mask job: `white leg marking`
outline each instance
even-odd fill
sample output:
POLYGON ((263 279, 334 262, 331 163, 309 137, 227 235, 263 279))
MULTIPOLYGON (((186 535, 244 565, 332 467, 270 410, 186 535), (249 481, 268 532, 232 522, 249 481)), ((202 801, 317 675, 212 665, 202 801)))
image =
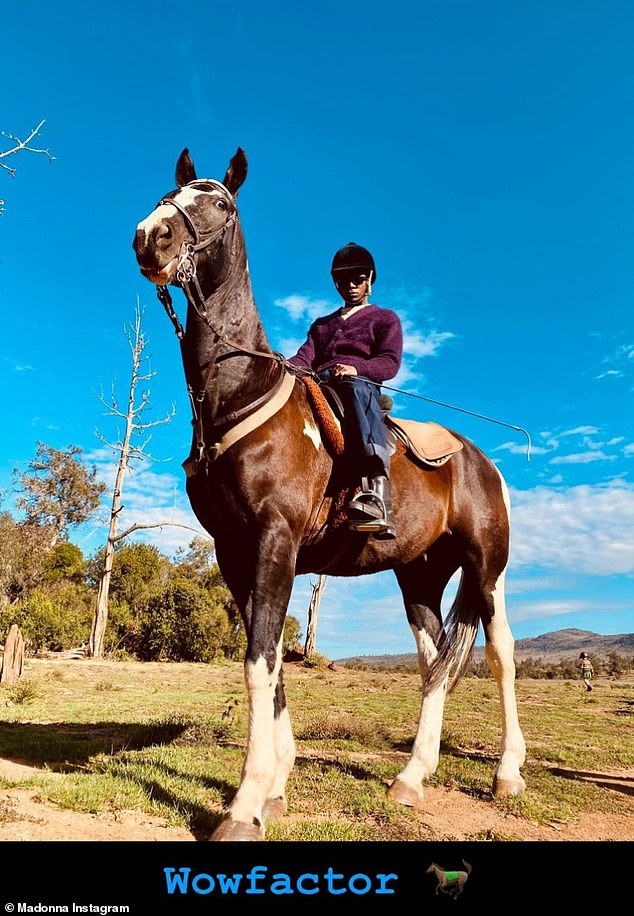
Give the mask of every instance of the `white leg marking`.
MULTIPOLYGON (((423 694, 417 732, 413 745, 410 760, 397 778, 419 790, 423 780, 435 772, 438 764, 440 739, 444 710, 447 678, 439 686, 430 692, 423 694)), ((423 682, 428 667, 437 655, 437 650, 433 641, 427 633, 411 626, 417 645, 419 668, 423 682)))
MULTIPOLYGON (((518 718, 515 685, 514 640, 508 622, 505 605, 505 571, 503 571, 495 585, 492 593, 494 616, 486 631, 485 657, 489 668, 497 683, 500 699, 502 723, 502 734, 500 758, 495 775, 497 781, 509 781, 520 788, 524 783, 520 773, 520 768, 524 762, 526 749, 518 718)), ((510 496, 504 479, 500 473, 504 500, 510 520, 510 496)))
MULTIPOLYGON (((268 797, 273 799, 282 798, 286 802, 286 784, 290 773, 294 765, 296 753, 296 747, 288 708, 285 706, 278 718, 274 720, 274 744, 276 760, 275 772, 268 797)), ((280 667, 283 653, 283 631, 277 649, 278 666, 280 667)))
POLYGON ((523 781, 520 775, 520 768, 524 762, 526 749, 518 718, 515 687, 514 640, 507 621, 504 598, 504 584, 505 574, 502 573, 493 591, 494 615, 493 619, 487 628, 485 653, 486 661, 497 683, 501 706, 502 732, 500 758, 495 775, 497 780, 523 781))
POLYGON ((278 659, 273 672, 269 672, 265 658, 261 658, 255 663, 245 662, 245 677, 248 695, 249 708, 247 750, 243 767, 240 786, 230 807, 231 818, 250 824, 255 817, 262 824, 264 803, 269 794, 273 780, 276 767, 276 757, 273 731, 273 701, 281 657, 278 649, 278 659))
POLYGON ((273 782, 268 797, 286 799, 286 784, 290 773, 294 765, 296 752, 296 748, 288 709, 285 707, 279 718, 274 723, 274 737, 276 760, 276 770, 273 782))

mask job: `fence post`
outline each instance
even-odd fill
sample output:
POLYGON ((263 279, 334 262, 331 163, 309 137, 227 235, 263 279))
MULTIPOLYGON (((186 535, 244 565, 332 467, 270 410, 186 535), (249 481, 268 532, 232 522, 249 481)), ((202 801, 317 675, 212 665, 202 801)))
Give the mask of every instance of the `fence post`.
POLYGON ((24 640, 20 630, 17 624, 12 624, 9 630, 3 653, 0 677, 0 683, 7 684, 12 684, 22 675, 24 663, 24 640))

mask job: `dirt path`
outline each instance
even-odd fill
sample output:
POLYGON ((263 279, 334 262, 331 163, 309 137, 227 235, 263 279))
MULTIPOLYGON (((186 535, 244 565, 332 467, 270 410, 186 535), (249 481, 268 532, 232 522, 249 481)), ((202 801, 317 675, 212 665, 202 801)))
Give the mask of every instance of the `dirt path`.
MULTIPOLYGON (((622 799, 622 814, 607 815, 593 812, 591 817, 570 823, 556 823, 540 826, 512 816, 505 816, 487 802, 474 799, 457 790, 435 787, 427 787, 424 807, 420 812, 421 823, 429 829, 430 839, 442 841, 459 841, 488 834, 518 841, 634 841, 634 771, 619 770, 608 773, 575 772, 575 778, 615 789, 622 799)), ((39 789, 9 787, 0 789, 0 840, 10 841, 196 841, 188 829, 169 826, 161 820, 136 811, 92 814, 70 811, 38 800, 39 789)), ((12 761, 0 759, 0 778, 6 781, 22 781, 34 775, 34 768, 12 761)))

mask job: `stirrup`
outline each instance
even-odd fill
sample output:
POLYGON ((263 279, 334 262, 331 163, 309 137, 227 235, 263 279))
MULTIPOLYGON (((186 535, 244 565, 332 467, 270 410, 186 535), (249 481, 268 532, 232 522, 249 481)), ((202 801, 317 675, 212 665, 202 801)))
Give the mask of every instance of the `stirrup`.
POLYGON ((349 514, 348 527, 352 530, 375 535, 378 539, 390 539, 396 537, 389 498, 389 483, 386 478, 372 478, 369 482, 365 477, 362 482, 362 491, 348 503, 349 514))
POLYGON ((350 520, 353 521, 358 518, 361 521, 377 520, 385 518, 385 508, 382 502, 376 494, 363 492, 348 503, 348 510, 350 514, 350 520))

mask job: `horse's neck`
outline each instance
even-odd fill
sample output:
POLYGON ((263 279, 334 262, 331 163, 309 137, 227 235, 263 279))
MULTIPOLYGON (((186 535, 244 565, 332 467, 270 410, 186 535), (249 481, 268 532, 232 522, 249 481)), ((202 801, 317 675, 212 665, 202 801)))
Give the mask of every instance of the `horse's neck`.
POLYGON ((212 423, 223 418, 226 414, 246 406, 269 389, 279 370, 275 361, 243 353, 237 348, 264 353, 272 353, 256 307, 245 259, 241 269, 232 270, 226 280, 206 301, 205 316, 195 306, 189 305, 184 350, 184 362, 186 378, 194 396, 201 399, 205 419, 212 423))

